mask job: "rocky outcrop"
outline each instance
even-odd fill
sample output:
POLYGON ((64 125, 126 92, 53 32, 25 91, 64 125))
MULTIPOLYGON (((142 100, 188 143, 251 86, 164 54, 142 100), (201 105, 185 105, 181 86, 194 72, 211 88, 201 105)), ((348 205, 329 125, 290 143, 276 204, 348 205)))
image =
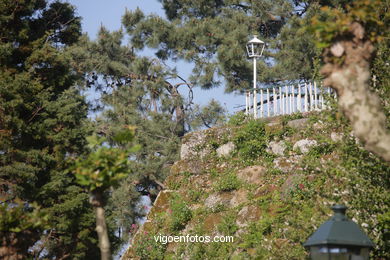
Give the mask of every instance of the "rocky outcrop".
POLYGON ((233 142, 229 142, 225 144, 224 144, 218 148, 217 149, 216 151, 218 156, 221 157, 227 156, 233 152, 235 148, 235 144, 233 142))
POLYGON ((300 130, 306 128, 308 124, 309 120, 308 118, 300 118, 302 119, 297 119, 289 121, 287 124, 287 126, 300 130))
POLYGON ((315 140, 307 139, 303 139, 296 142, 293 147, 293 150, 300 151, 301 153, 305 153, 309 152, 310 148, 317 145, 317 141, 315 140))
MULTIPOLYGON (((257 137, 261 145, 249 143, 249 147, 263 149, 259 156, 251 161, 241 157, 241 147, 236 138, 240 130, 229 127, 210 129, 188 134, 182 139, 181 159, 171 167, 171 175, 167 177, 164 184, 169 190, 160 192, 144 226, 138 232, 134 239, 142 241, 146 245, 142 252, 153 251, 157 259, 182 259, 305 259, 306 254, 302 244, 311 231, 322 222, 335 195, 335 186, 348 184, 349 178, 342 176, 344 170, 338 169, 339 176, 326 179, 324 174, 330 172, 325 167, 341 165, 337 150, 321 155, 322 148, 314 153, 310 152, 315 146, 331 147, 342 141, 346 135, 337 130, 328 128, 324 122, 310 122, 307 118, 287 121, 279 120, 262 123, 266 138, 257 137), (144 238, 147 233, 167 235, 232 235, 236 241, 228 245, 186 243, 170 243, 165 247, 149 238, 144 238), (185 218, 185 223, 180 230, 172 230, 171 223, 185 218), (308 129, 317 135, 306 134, 308 129), (191 216, 185 215, 191 211, 191 216)), ((130 248, 124 259, 143 259, 136 256, 134 248, 130 248)), ((345 196, 353 196, 353 191, 344 192, 343 186, 343 192, 338 199, 343 200, 345 196)))
POLYGON ((271 141, 268 146, 269 151, 275 154, 276 155, 283 156, 285 151, 287 147, 286 143, 283 141, 271 141))

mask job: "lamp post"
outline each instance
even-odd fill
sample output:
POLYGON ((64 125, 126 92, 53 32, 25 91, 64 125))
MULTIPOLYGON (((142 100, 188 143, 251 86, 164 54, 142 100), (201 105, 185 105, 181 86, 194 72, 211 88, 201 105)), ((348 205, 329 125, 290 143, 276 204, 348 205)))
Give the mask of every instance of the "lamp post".
POLYGON ((253 99, 254 113, 254 118, 257 118, 257 88, 256 83, 257 79, 256 78, 257 74, 256 63, 256 59, 262 56, 263 51, 265 46, 264 42, 258 39, 256 35, 254 35, 252 40, 248 41, 248 42, 246 46, 247 52, 249 58, 253 58, 253 66, 254 70, 253 77, 253 87, 254 95, 253 99))
POLYGON ((369 260, 369 251, 374 245, 367 235, 364 233, 356 223, 350 220, 345 216, 346 206, 342 205, 335 205, 331 207, 335 214, 327 221, 320 226, 308 239, 304 244, 305 248, 309 249, 311 260, 369 260))

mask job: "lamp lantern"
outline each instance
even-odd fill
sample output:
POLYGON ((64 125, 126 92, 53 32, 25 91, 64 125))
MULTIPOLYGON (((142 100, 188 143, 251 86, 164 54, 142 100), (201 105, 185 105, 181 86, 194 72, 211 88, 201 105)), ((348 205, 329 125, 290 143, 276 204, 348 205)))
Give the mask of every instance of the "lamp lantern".
POLYGON ((256 35, 254 35, 252 40, 248 41, 248 42, 246 46, 247 54, 249 58, 253 58, 253 66, 254 70, 253 75, 253 93, 254 91, 253 101, 254 117, 256 120, 257 116, 257 87, 256 80, 257 82, 256 75, 257 77, 256 60, 257 58, 261 57, 265 46, 264 42, 258 39, 256 35))
POLYGON ((265 46, 265 43, 256 37, 258 36, 254 34, 253 39, 249 40, 246 46, 248 58, 257 58, 261 57, 265 46))
POLYGON ((335 205, 331 207, 335 214, 327 221, 320 226, 308 239, 304 244, 304 247, 309 250, 311 260, 369 260, 369 250, 375 246, 370 239, 361 229, 356 223, 348 219, 345 215, 347 207, 343 205, 335 205))

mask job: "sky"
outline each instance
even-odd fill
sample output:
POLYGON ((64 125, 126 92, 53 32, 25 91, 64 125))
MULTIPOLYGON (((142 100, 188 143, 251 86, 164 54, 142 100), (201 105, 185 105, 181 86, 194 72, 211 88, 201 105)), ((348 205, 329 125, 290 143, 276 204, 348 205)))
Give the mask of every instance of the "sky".
MULTIPOLYGON (((146 14, 156 14, 160 16, 165 17, 164 11, 161 4, 158 0, 64 0, 75 6, 77 15, 82 16, 82 24, 83 32, 86 32, 91 39, 95 39, 100 26, 103 25, 111 31, 121 29, 121 19, 126 9, 133 10, 138 7, 146 14)), ((227 108, 230 114, 231 114, 239 110, 237 107, 245 104, 245 98, 243 95, 227 94, 224 93, 224 87, 222 84, 220 87, 209 90, 202 90, 198 88, 194 88, 194 103, 202 105, 206 105, 213 98, 219 101, 223 107, 227 108)), ((167 64, 172 67, 176 67, 181 77, 188 78, 192 68, 191 64, 183 62, 171 62, 167 64)), ((139 53, 139 54, 147 56, 153 56, 153 50, 145 50, 139 53)))

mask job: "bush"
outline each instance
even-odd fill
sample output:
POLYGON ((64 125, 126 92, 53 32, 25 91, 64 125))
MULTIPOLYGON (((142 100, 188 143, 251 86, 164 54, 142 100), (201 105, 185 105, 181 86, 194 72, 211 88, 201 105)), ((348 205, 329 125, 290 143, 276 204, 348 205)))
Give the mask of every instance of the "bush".
POLYGON ((144 232, 144 234, 140 234, 142 237, 138 240, 137 240, 133 246, 134 247, 135 255, 141 259, 156 259, 154 260, 164 259, 164 254, 166 250, 167 244, 164 244, 159 241, 154 240, 154 235, 144 232))
POLYGON ((244 126, 239 130, 237 132, 233 140, 237 148, 238 153, 240 157, 241 157, 246 161, 252 161, 257 159, 261 155, 267 155, 266 149, 267 145, 268 137, 265 131, 265 123, 261 121, 251 120, 244 126))
POLYGON ((221 223, 217 226, 218 231, 222 234, 226 236, 229 235, 234 235, 235 233, 238 229, 238 227, 236 223, 236 216, 233 214, 231 213, 224 216, 221 223))
POLYGON ((239 126, 244 125, 248 117, 244 112, 239 112, 233 115, 229 118, 228 125, 235 126, 239 126))
POLYGON ((240 182, 237 177, 236 174, 231 172, 231 173, 226 174, 223 176, 221 178, 214 186, 215 190, 220 192, 223 191, 231 191, 236 189, 239 188, 240 184, 240 182))
POLYGON ((170 229, 172 231, 178 231, 184 228, 189 220, 192 218, 192 213, 191 211, 181 196, 177 195, 170 201, 171 214, 170 229))

